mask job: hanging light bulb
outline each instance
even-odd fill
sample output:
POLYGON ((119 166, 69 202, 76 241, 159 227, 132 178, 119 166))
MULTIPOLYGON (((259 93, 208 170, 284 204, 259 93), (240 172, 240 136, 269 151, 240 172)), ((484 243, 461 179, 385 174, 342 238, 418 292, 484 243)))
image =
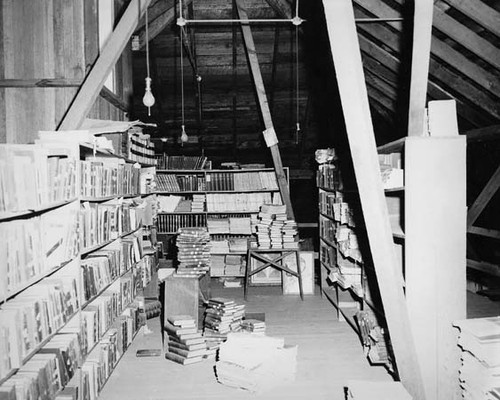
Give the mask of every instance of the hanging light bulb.
POLYGON ((151 80, 150 76, 145 78, 146 84, 145 93, 143 97, 143 103, 147 108, 148 106, 148 115, 150 115, 149 112, 149 108, 153 106, 155 103, 155 99, 151 91, 151 80))
POLYGON ((188 142, 189 138, 185 131, 185 127, 186 126, 182 125, 182 133, 180 138, 182 143, 182 144, 188 142))

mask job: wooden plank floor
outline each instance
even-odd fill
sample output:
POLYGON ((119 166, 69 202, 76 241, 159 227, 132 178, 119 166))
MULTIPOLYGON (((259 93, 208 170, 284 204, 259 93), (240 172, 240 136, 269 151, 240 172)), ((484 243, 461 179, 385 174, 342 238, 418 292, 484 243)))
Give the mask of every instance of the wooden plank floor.
MULTIPOLYGON (((144 336, 141 331, 122 359, 103 390, 100 400, 112 400, 203 399, 234 400, 251 398, 256 399, 344 399, 344 387, 348 379, 393 380, 383 367, 371 367, 364 356, 359 340, 348 323, 337 321, 335 309, 327 299, 319 296, 305 296, 304 302, 297 296, 288 295, 284 296, 275 288, 250 288, 246 309, 249 312, 264 312, 266 319, 266 331, 268 336, 285 337, 285 344, 298 345, 298 353, 296 381, 285 387, 280 387, 266 393, 255 395, 245 391, 224 386, 217 382, 214 372, 214 361, 207 360, 202 363, 186 366, 178 365, 161 357, 135 358, 135 351, 140 348, 160 348, 161 344, 157 319, 148 321, 148 325, 152 326, 154 333, 144 336)), ((242 301, 242 288, 230 288, 219 290, 213 287, 212 296, 218 295, 242 301)))
MULTIPOLYGON (((251 288, 246 306, 247 312, 265 312, 268 336, 285 337, 285 343, 298 345, 298 357, 296 381, 292 384, 276 388, 263 394, 253 394, 245 391, 224 386, 216 382, 214 371, 214 361, 205 361, 201 363, 187 366, 178 365, 161 357, 141 358, 135 357, 136 349, 161 348, 161 340, 158 319, 149 320, 148 325, 152 330, 152 334, 145 334, 141 331, 118 365, 101 393, 100 400, 148 400, 173 399, 177 400, 198 399, 236 400, 245 399, 265 400, 270 399, 315 399, 345 400, 344 387, 349 379, 361 379, 379 381, 391 381, 391 377, 383 367, 370 366, 363 354, 361 345, 357 336, 347 323, 337 321, 335 309, 327 299, 319 296, 306 296, 303 302, 296 296, 282 296, 276 288, 251 288)), ((498 304, 472 294, 468 294, 470 317, 477 316, 498 315, 498 304)), ((212 295, 231 298, 242 302, 242 288, 220 289, 213 286, 212 295)))

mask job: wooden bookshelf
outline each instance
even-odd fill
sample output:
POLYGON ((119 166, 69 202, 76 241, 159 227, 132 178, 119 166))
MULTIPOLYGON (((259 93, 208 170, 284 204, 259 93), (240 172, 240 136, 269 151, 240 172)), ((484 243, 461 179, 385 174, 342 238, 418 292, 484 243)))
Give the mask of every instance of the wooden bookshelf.
MULTIPOLYGON (((208 227, 212 239, 218 235, 251 236, 250 228, 246 234, 233 233, 229 231, 222 233, 211 233, 208 221, 212 218, 248 218, 249 220, 259 212, 260 204, 281 202, 278 183, 274 170, 269 168, 261 169, 246 169, 166 170, 157 170, 157 195, 164 195, 181 196, 184 200, 192 201, 194 195, 205 195, 203 211, 188 211, 164 210, 159 212, 158 219, 158 230, 159 234, 170 236, 175 234, 180 227, 208 227), (222 204, 228 204, 224 208, 222 204), (255 201, 256 197, 260 201, 255 201)), ((241 255, 246 257, 246 251, 215 251, 211 255, 241 255)), ((217 276, 235 277, 235 275, 225 275, 217 274, 217 276)), ((289 175, 289 169, 285 168, 287 180, 289 175)))
MULTIPOLYGON (((1 206, 8 208, 0 214, 0 232, 5 233, 9 239, 2 248, 7 257, 9 269, 0 268, 0 280, 4 286, 0 289, 0 324, 5 334, 0 341, 0 356, 3 365, 12 365, 7 369, 0 369, 0 384, 4 384, 33 360, 38 359, 38 352, 55 346, 50 342, 61 334, 66 338, 78 337, 78 347, 84 350, 82 316, 83 311, 103 324, 105 319, 97 316, 103 308, 89 306, 97 303, 108 304, 119 299, 120 307, 115 307, 117 312, 106 331, 81 359, 76 360, 78 369, 68 385, 78 388, 79 393, 87 392, 82 377, 85 360, 90 356, 90 351, 102 351, 106 345, 102 340, 109 334, 116 338, 116 363, 107 366, 111 372, 140 327, 141 322, 138 299, 140 287, 152 276, 158 260, 154 250, 142 250, 142 217, 146 214, 130 200, 149 201, 140 192, 137 162, 90 146, 71 143, 39 143, 35 145, 13 145, 12 149, 34 163, 24 169, 40 170, 30 192, 23 193, 29 199, 22 204, 43 204, 23 211, 9 211, 8 207, 16 207, 13 196, 1 206), (115 263, 114 269, 120 271, 122 267, 116 264, 125 248, 131 250, 127 255, 127 268, 85 302, 83 292, 85 285, 82 261, 97 257, 115 263), (33 313, 33 321, 27 339, 30 343, 28 348, 23 342, 23 352, 14 350, 19 342, 17 333, 22 327, 15 323, 16 314, 31 315, 28 306, 33 313), (59 297, 64 298, 60 305, 51 305, 53 309, 45 319, 36 317, 35 311, 42 302, 57 302, 59 297), (85 171, 81 170, 86 162, 94 162, 93 156, 97 157, 95 164, 99 175, 93 175, 92 180, 85 178, 85 171), (91 237, 108 239, 83 249, 83 238, 87 231, 91 237), (86 219, 82 210, 102 206, 102 213, 86 219), (96 183, 96 192, 104 195, 84 196, 86 185, 96 183), (11 275, 7 281, 6 275, 17 269, 22 280, 13 283, 11 275), (63 163, 55 167, 54 158, 60 156, 63 163), (51 186, 51 179, 59 179, 58 187, 51 186), (56 200, 47 203, 42 200, 48 197, 56 200), (52 171, 46 176, 40 175, 46 171, 52 171), (47 165, 50 154, 52 166, 47 165), (14 245, 20 241, 19 249, 14 245)), ((18 197, 25 188, 19 185, 15 190, 18 197)), ((2 150, 5 155, 11 145, 2 145, 2 150)), ((4 173, 0 179, 11 179, 4 173)), ((110 264, 103 264, 102 268, 111 268, 110 264)))

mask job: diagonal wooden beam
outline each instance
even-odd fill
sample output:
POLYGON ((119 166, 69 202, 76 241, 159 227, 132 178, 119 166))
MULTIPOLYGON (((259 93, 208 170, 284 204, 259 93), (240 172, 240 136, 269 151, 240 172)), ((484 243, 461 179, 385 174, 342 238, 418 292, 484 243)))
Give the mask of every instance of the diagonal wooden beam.
POLYGON ((496 125, 488 127, 476 129, 466 132, 467 140, 468 143, 473 143, 500 139, 500 125, 496 125))
MULTIPOLYGON (((153 40, 157 36, 165 29, 170 25, 176 21, 175 17, 178 17, 177 11, 175 6, 172 6, 157 18, 153 20, 148 23, 148 33, 149 41, 153 40)), ((146 40, 145 27, 138 32, 139 38, 140 47, 141 49, 145 46, 146 40)), ((183 0, 183 5, 187 7, 194 0, 183 0)))
POLYGON ((424 129, 424 120, 427 95, 430 52, 432 32, 433 0, 414 1, 414 13, 413 34, 411 74, 409 100, 408 121, 408 129, 407 134, 410 136, 421 136, 425 134, 424 129))
POLYGON ((339 0, 331 1, 323 0, 330 43, 344 116, 348 139, 368 237, 378 284, 397 365, 399 375, 403 384, 415 400, 425 399, 423 382, 401 280, 402 272, 396 257, 386 201, 383 190, 377 151, 371 119, 352 4, 350 0, 339 0))
POLYGON ((487 183, 468 211, 467 218, 467 229, 469 230, 473 225, 481 213, 498 190, 500 187, 500 166, 499 166, 487 183))
POLYGON ((500 230, 498 230, 483 228, 475 226, 471 226, 467 231, 469 233, 477 235, 482 236, 488 237, 496 239, 500 239, 500 230))
POLYGON ((74 130, 79 128, 89 112, 101 90, 108 75, 112 68, 115 64, 129 40, 140 18, 143 14, 148 6, 151 0, 131 0, 128 6, 110 37, 106 43, 94 65, 86 77, 83 84, 78 92, 69 109, 60 124, 57 130, 74 130))
POLYGON ((273 10, 282 18, 292 18, 295 12, 292 8, 291 4, 284 0, 266 0, 266 1, 273 10))
MULTIPOLYGON (((294 215, 287 180, 283 167, 281 157, 278 146, 278 142, 274 128, 271 114, 261 73, 250 24, 241 22, 241 26, 245 47, 250 69, 252 74, 260 108, 265 127, 264 135, 267 145, 270 149, 279 186, 282 199, 287 208, 288 217, 294 219, 294 215)), ((242 0, 236 0, 237 11, 240 19, 245 20, 249 18, 242 0)))

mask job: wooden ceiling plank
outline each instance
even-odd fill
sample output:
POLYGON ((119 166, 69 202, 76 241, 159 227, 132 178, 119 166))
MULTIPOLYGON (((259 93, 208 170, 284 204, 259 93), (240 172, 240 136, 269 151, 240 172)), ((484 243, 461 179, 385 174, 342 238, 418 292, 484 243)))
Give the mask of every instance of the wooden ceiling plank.
MULTIPOLYGON (((177 15, 175 6, 172 6, 157 18, 153 20, 148 23, 148 36, 150 41, 157 37, 162 31, 174 22, 177 15)), ((146 40, 146 35, 145 28, 143 28, 136 33, 139 35, 139 41, 141 50, 145 46, 146 40)), ((183 5, 186 7, 191 4, 193 0, 183 0, 183 5)))
POLYGON ((407 136, 421 136, 426 134, 425 124, 424 126, 428 83, 430 52, 432 32, 433 4, 433 0, 414 1, 414 10, 413 33, 412 52, 411 71, 409 101, 407 136))
POLYGON ((323 1, 328 32, 338 85, 359 194, 378 284, 394 351, 398 371, 402 382, 414 399, 421 400, 425 398, 424 388, 404 294, 401 282, 401 271, 396 258, 386 202, 382 186, 378 157, 369 107, 352 5, 350 0, 323 1))
POLYGON ((500 14, 496 9, 489 7, 484 1, 477 1, 473 2, 469 0, 443 0, 447 3, 458 10, 478 24, 497 36, 500 37, 500 14))
MULTIPOLYGON (((250 70, 252 74, 260 108, 266 131, 271 133, 275 138, 274 128, 264 85, 254 42, 251 29, 249 23, 241 23, 241 27, 247 56, 250 70)), ((289 218, 294 219, 294 214, 290 197, 287 180, 283 168, 281 157, 276 139, 274 144, 268 146, 271 152, 278 183, 282 199, 287 209, 287 214, 289 218)), ((242 21, 249 18, 242 0, 235 0, 239 17, 242 21)))
POLYGON ((471 130, 465 133, 467 136, 467 142, 470 143, 480 142, 500 139, 500 125, 495 125, 488 127, 471 130))
MULTIPOLYGON (((460 72, 495 96, 500 98, 500 78, 489 71, 476 64, 444 42, 434 36, 431 45, 431 51, 432 55, 437 57, 460 72)), ((390 18, 402 17, 400 13, 387 5, 380 0, 354 0, 356 4, 373 14, 380 10, 380 14, 375 15, 383 15, 390 18)), ((402 28, 400 23, 388 22, 387 24, 399 32, 402 28)), ((402 0, 398 1, 402 4, 402 0)))
POLYGON ((496 69, 500 69, 500 50, 489 42, 447 14, 438 7, 435 7, 434 27, 466 48, 477 56, 496 68, 496 69))
MULTIPOLYGON (((148 15, 149 23, 159 17, 171 7, 175 6, 176 1, 169 0, 171 1, 159 0, 152 0, 148 9, 148 15)), ((144 15, 140 20, 135 30, 134 34, 138 34, 141 29, 145 27, 146 20, 144 15)))
MULTIPOLYGON (((470 108, 465 104, 463 99, 469 99, 474 106, 491 116, 491 118, 477 117, 478 113, 475 113, 472 108, 464 114, 475 119, 473 125, 480 126, 485 124, 489 125, 488 120, 493 121, 497 119, 498 109, 498 104, 492 99, 480 90, 456 73, 447 68, 441 66, 435 60, 431 58, 430 67, 430 75, 431 83, 440 87, 441 96, 446 92, 446 97, 432 96, 438 99, 447 98, 453 98, 457 100, 457 107, 459 102, 461 109, 470 108), (439 83, 440 81, 444 83, 457 93, 458 97, 449 93, 449 91, 443 89, 439 83)), ((398 54, 400 50, 400 44, 396 35, 390 32, 389 28, 385 27, 381 24, 358 24, 358 31, 363 36, 372 36, 382 43, 388 48, 398 54)), ((369 0, 355 0, 356 3, 368 1, 369 0)), ((361 45, 367 47, 367 44, 361 40, 361 45)), ((435 87, 432 90, 435 94, 435 87)), ((427 90, 431 90, 430 86, 427 90)), ((372 4, 369 1, 368 5, 372 4)))
POLYGON ((500 266, 498 265, 482 261, 478 261, 470 259, 467 259, 467 267, 484 273, 498 277, 500 277, 500 266))
POLYGON ((475 226, 472 226, 468 228, 467 232, 473 234, 492 238, 496 239, 500 239, 500 230, 489 229, 475 226))
POLYGON ((500 187, 500 165, 493 174, 483 189, 474 202, 469 208, 467 215, 467 228, 470 229, 476 221, 484 209, 500 187))
POLYGON ((140 18, 143 14, 148 6, 151 0, 131 0, 120 20, 106 43, 94 65, 86 77, 75 98, 60 124, 57 130, 74 130, 79 128, 88 114, 101 90, 108 75, 114 65, 119 58, 128 42, 140 18))
POLYGON ((294 13, 294 10, 292 13, 292 7, 290 3, 285 0, 266 0, 267 4, 282 18, 291 19, 294 13))

